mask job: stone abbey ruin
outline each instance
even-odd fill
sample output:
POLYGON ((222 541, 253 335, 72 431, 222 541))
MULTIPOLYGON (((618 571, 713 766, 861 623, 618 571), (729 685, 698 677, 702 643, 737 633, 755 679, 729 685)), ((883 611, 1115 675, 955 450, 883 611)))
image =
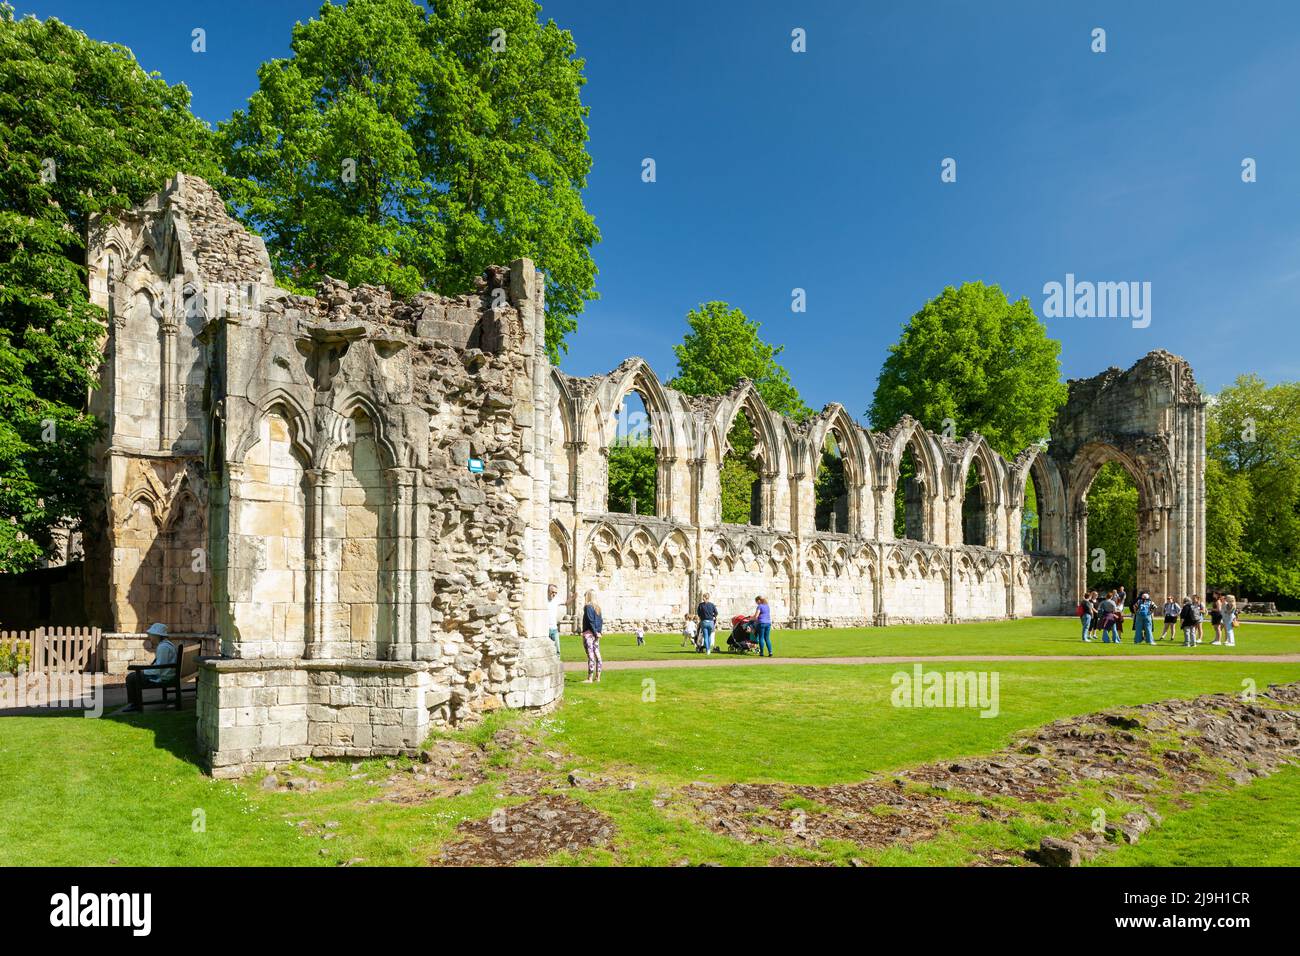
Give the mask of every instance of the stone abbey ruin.
POLYGON ((109 313, 103 382, 91 405, 108 427, 92 468, 103 489, 104 519, 85 529, 88 604, 99 621, 119 632, 137 632, 159 619, 175 631, 219 634, 222 656, 200 664, 199 737, 217 776, 306 756, 370 756, 414 751, 433 725, 457 724, 497 707, 546 709, 562 696, 563 672, 547 635, 546 584, 559 584, 573 625, 586 589, 599 590, 611 631, 634 623, 675 630, 704 591, 729 615, 767 596, 779 627, 890 625, 1069 613, 1086 578, 1087 489, 1103 463, 1122 461, 1139 488, 1139 585, 1161 596, 1203 591, 1205 406, 1185 360, 1154 351, 1129 368, 1074 382, 1048 442, 1006 461, 975 434, 954 441, 905 419, 886 432, 870 432, 835 403, 803 423, 773 414, 748 382, 719 397, 691 397, 665 387, 642 359, 630 359, 608 374, 577 379, 551 367, 545 354, 543 277, 527 259, 486 271, 477 294, 393 300, 385 289, 326 281, 312 297, 277 288, 263 242, 227 216, 221 197, 204 181, 179 174, 158 196, 92 233, 89 256, 91 297, 109 313), (645 402, 655 452, 656 490, 651 516, 608 512, 608 455, 624 398, 633 391, 645 402), (732 423, 743 412, 757 436, 751 524, 722 524, 719 473, 732 423), (828 434, 840 448, 846 490, 819 529, 813 483, 828 434), (1040 533, 1027 549, 1020 530, 1026 483, 1034 482, 1040 533), (895 492, 905 452, 916 464, 905 490, 905 537, 895 537, 895 492))

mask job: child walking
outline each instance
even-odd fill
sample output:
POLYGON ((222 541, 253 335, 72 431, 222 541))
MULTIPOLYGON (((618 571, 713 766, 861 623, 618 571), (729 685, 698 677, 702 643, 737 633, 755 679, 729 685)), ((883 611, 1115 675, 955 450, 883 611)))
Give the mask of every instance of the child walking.
POLYGON ((696 643, 696 637, 698 629, 694 616, 690 614, 686 614, 682 632, 683 636, 682 645, 684 648, 688 643, 694 647, 696 643))

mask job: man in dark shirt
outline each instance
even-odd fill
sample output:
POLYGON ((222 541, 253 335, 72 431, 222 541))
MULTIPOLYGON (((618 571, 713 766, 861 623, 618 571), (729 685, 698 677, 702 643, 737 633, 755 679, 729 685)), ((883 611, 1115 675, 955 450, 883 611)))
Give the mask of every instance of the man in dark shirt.
POLYGON ((718 615, 717 607, 709 600, 710 594, 704 593, 696 611, 700 621, 701 644, 706 655, 711 654, 713 643, 713 636, 718 615))

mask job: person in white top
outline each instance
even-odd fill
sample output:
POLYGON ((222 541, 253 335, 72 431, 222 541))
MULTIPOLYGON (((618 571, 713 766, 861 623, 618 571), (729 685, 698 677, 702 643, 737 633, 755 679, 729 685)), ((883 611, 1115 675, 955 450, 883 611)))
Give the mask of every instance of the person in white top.
POLYGON ((693 646, 695 643, 697 631, 697 625, 693 615, 688 614, 685 618, 685 622, 683 628, 683 639, 682 646, 686 646, 688 642, 693 646))
POLYGON ((559 591, 557 585, 551 584, 548 588, 548 604, 549 636, 556 648, 557 657, 560 653, 560 644, 559 640, 560 628, 560 619, 564 610, 564 601, 559 595, 559 591))

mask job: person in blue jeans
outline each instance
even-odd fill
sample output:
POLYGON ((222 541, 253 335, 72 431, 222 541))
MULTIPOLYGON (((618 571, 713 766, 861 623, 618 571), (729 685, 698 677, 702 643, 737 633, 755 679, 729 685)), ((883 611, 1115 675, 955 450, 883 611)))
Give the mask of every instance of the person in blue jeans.
POLYGON ((696 611, 700 624, 700 649, 707 655, 711 654, 713 643, 713 636, 718 615, 718 609, 710 600, 710 594, 704 593, 696 611))
POLYGON ((756 601, 756 609, 750 620, 756 624, 756 637, 759 647, 759 656, 763 657, 765 647, 769 658, 773 656, 770 638, 771 626, 771 608, 763 596, 757 596, 756 601))
POLYGON ((1134 643, 1155 645, 1153 624, 1154 606, 1149 594, 1144 591, 1140 595, 1133 608, 1134 612, 1134 643))
POLYGON ((1092 591, 1082 596, 1080 600, 1082 633, 1082 642, 1090 642, 1089 634, 1091 629, 1092 620, 1096 613, 1096 606, 1093 599, 1095 595, 1092 591))
POLYGON ((1101 616, 1103 635, 1103 643, 1119 643, 1118 629, 1118 618, 1116 612, 1116 605, 1114 601, 1114 592, 1108 592, 1107 597, 1102 600, 1098 606, 1098 612, 1101 616))

